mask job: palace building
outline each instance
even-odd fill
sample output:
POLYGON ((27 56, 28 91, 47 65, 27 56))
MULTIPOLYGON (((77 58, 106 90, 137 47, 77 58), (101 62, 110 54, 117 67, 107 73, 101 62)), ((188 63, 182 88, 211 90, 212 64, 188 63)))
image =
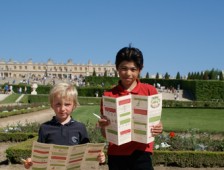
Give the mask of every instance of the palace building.
POLYGON ((5 61, 1 59, 0 60, 0 77, 3 78, 19 78, 26 79, 33 78, 31 79, 47 77, 54 78, 60 78, 58 79, 66 78, 75 79, 73 78, 88 76, 93 75, 94 70, 96 74, 96 76, 103 76, 106 72, 107 76, 114 76, 115 74, 116 69, 115 64, 111 64, 110 60, 109 62, 105 64, 94 64, 89 60, 87 64, 77 64, 73 63, 72 59, 70 59, 65 63, 56 63, 51 59, 47 59, 49 60, 45 63, 34 63, 31 59, 26 62, 19 62, 13 61, 11 58, 9 61, 5 61))

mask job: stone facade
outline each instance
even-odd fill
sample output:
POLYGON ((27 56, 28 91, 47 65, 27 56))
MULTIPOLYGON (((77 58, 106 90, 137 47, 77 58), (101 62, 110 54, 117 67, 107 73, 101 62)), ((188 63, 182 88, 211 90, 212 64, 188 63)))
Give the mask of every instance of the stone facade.
POLYGON ((108 76, 114 76, 115 74, 116 69, 115 65, 110 62, 100 65, 101 64, 96 64, 94 65, 89 59, 88 64, 74 64, 71 58, 65 63, 59 64, 50 59, 45 63, 34 63, 31 59, 26 62, 19 62, 13 61, 11 58, 9 61, 5 61, 0 59, 0 77, 5 78, 19 78, 26 79, 33 78, 31 79, 38 78, 48 77, 53 78, 62 78, 60 79, 66 78, 75 79, 73 78, 92 75, 95 69, 95 71, 97 76, 103 76, 106 71, 108 76))

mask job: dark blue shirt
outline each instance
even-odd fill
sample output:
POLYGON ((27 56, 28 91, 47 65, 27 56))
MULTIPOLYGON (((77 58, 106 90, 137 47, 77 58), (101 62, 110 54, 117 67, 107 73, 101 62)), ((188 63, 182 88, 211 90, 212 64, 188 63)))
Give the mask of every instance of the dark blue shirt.
POLYGON ((71 145, 84 144, 89 142, 89 139, 86 128, 84 124, 76 121, 72 118, 71 119, 69 122, 63 125, 57 121, 56 117, 54 116, 51 120, 41 124, 39 131, 38 142, 50 144, 65 145, 71 145))

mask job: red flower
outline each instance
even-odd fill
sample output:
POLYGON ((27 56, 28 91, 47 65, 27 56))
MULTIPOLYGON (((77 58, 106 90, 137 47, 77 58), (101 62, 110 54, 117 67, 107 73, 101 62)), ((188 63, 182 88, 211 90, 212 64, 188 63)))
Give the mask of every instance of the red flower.
POLYGON ((174 132, 170 132, 169 137, 170 135, 170 139, 171 138, 175 137, 175 133, 174 132))

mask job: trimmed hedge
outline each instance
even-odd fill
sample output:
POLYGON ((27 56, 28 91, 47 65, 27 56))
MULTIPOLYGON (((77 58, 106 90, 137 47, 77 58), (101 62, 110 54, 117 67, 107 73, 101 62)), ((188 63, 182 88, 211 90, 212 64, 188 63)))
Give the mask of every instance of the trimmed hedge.
POLYGON ((224 167, 224 152, 218 152, 200 151, 154 151, 153 160, 153 164, 156 165, 164 164, 166 166, 171 166, 184 167, 192 167, 196 168, 205 167, 224 167))
MULTIPOLYGON (((153 156, 153 164, 156 165, 160 165, 162 164, 166 166, 187 167, 192 167, 196 168, 205 167, 224 167, 224 152, 218 152, 198 151, 159 151, 155 150, 153 156)), ((20 163, 21 158, 26 158, 31 156, 32 141, 37 140, 36 136, 35 138, 22 142, 17 145, 10 147, 6 150, 7 158, 11 163, 20 163)))
MULTIPOLYGON (((179 87, 185 91, 188 91, 192 96, 194 100, 201 101, 210 101, 215 100, 224 101, 224 81, 222 80, 196 80, 164 79, 140 78, 140 82, 147 83, 155 86, 158 82, 161 86, 166 86, 164 87, 168 88, 174 87, 176 89, 179 87)), ((119 79, 118 77, 100 77, 88 76, 90 77, 85 77, 85 81, 87 85, 86 87, 77 87, 78 92, 80 97, 81 96, 86 96, 91 97, 95 96, 96 91, 100 97, 103 93, 103 91, 109 89, 115 85, 116 85, 119 79)), ((52 85, 38 85, 37 92, 39 94, 49 94, 49 92, 52 87, 52 85)), ((31 90, 31 86, 29 85, 20 84, 18 85, 13 85, 13 88, 14 92, 17 92, 18 87, 22 87, 23 90, 27 86, 27 94, 30 94, 31 90)), ((0 86, 3 90, 5 84, 1 84, 0 86)))
POLYGON ((100 105, 101 101, 101 97, 78 97, 78 101, 80 105, 100 105))
MULTIPOLYGON (((168 107, 183 108, 192 108, 190 107, 199 108, 224 108, 224 102, 218 101, 220 102, 214 101, 188 101, 170 100, 163 100, 163 106, 164 108, 168 107)), ((24 95, 24 97, 22 99, 22 103, 27 103, 27 102, 31 104, 33 103, 38 104, 42 104, 49 105, 48 96, 48 94, 40 94, 36 95, 24 95)), ((95 105, 99 105, 101 101, 101 97, 86 97, 79 95, 78 98, 79 104, 82 105, 88 105, 92 104, 95 105)))
POLYGON ((21 162, 21 158, 25 159, 31 156, 31 152, 32 144, 34 140, 37 140, 37 137, 31 139, 24 141, 26 142, 21 142, 17 145, 10 147, 6 150, 6 156, 8 160, 12 163, 17 164, 15 163, 19 163, 21 162))
MULTIPOLYGON (((0 118, 3 118, 16 115, 24 114, 38 111, 43 110, 49 109, 51 107, 47 105, 47 104, 43 106, 39 106, 27 109, 26 107, 26 109, 21 107, 22 108, 18 110, 3 112, 5 111, 1 112, 0 113, 0 118)), ((14 107, 12 106, 11 106, 12 108, 14 107)), ((16 109, 16 106, 15 107, 16 109)))
POLYGON ((29 139, 33 138, 38 135, 36 134, 38 133, 26 133, 20 132, 8 133, 0 132, 0 142, 9 142, 7 141, 14 142, 18 142, 25 141, 29 139))

